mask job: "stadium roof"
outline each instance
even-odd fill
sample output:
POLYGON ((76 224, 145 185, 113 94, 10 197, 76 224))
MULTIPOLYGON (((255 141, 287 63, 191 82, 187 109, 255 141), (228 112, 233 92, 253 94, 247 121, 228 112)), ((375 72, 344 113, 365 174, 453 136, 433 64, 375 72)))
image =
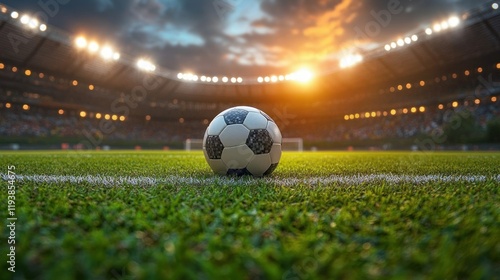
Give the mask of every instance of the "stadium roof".
MULTIPOLYGON (((106 60, 100 55, 93 54, 76 46, 77 36, 50 26, 43 28, 38 24, 34 29, 29 20, 23 24, 21 11, 15 18, 12 14, 14 9, 2 6, 0 16, 0 62, 22 69, 28 69, 121 92, 129 92, 137 86, 146 83, 145 76, 156 85, 151 95, 161 98, 178 98, 184 100, 192 100, 207 101, 222 100, 229 102, 244 100, 248 98, 252 100, 282 98, 284 94, 300 94, 304 92, 325 92, 329 95, 341 96, 345 94, 352 95, 353 91, 362 88, 378 88, 392 81, 418 76, 427 76, 438 75, 449 68, 467 64, 474 65, 487 57, 496 56, 500 47, 500 12, 489 3, 466 13, 459 18, 460 22, 459 26, 428 35, 425 28, 416 31, 417 40, 403 46, 388 50, 383 46, 374 50, 359 54, 363 59, 351 68, 343 69, 334 64, 331 70, 324 73, 319 73, 313 84, 298 86, 292 81, 260 83, 258 77, 243 77, 239 83, 236 79, 223 82, 223 77, 218 77, 218 83, 197 81, 189 82, 179 78, 179 73, 152 65, 153 71, 141 71, 137 66, 137 61, 142 57, 136 54, 126 53, 119 54, 118 60, 110 59, 106 60)), ((0 83, 5 83, 5 79, 15 81, 16 73, 2 73, 0 83)), ((142 61, 147 63, 147 57, 142 61)))

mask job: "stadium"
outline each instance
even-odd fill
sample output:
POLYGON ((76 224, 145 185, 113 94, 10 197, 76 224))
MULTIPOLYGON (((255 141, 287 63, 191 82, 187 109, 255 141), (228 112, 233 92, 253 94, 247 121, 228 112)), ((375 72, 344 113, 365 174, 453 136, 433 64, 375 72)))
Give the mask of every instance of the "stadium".
MULTIPOLYGON (((445 278, 494 279, 500 275, 500 216, 498 198, 500 177, 500 9, 496 1, 473 1, 466 9, 437 12, 437 17, 386 37, 378 34, 396 24, 399 1, 387 1, 381 11, 368 10, 365 25, 354 27, 355 45, 320 58, 318 65, 265 68, 258 58, 253 71, 227 64, 210 65, 208 56, 169 51, 164 57, 147 53, 133 42, 111 42, 96 29, 79 32, 50 22, 57 16, 74 23, 64 9, 74 3, 53 0, 34 4, 24 11, 13 1, 0 4, 0 155, 4 209, 1 216, 5 223, 0 247, 4 257, 1 274, 14 279, 220 279, 368 279, 445 278), (227 109, 241 105, 259 108, 281 130, 280 144, 283 154, 273 173, 265 177, 215 175, 204 158, 205 133, 215 116, 227 109), (167 65, 179 55, 200 68, 167 65)), ((215 1, 208 12, 226 20, 227 13, 256 9, 237 1, 215 1)), ((163 1, 129 1, 139 6, 163 1)), ((310 11, 292 1, 301 14, 310 11)), ((262 1, 262 7, 280 1, 262 1)), ((330 1, 312 1, 321 6, 330 1)))

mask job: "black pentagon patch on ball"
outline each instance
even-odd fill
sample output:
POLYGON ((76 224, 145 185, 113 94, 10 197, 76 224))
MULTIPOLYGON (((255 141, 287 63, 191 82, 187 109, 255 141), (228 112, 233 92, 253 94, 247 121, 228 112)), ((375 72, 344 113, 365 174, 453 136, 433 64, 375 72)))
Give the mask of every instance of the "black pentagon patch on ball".
POLYGON ((233 109, 224 114, 224 119, 227 125, 238 124, 243 124, 247 115, 248 115, 248 111, 247 111, 243 109, 233 109))
POLYGON ((253 175, 246 169, 248 168, 244 168, 242 169, 230 169, 227 171, 227 175, 232 176, 240 176, 253 175))
POLYGON ((268 175, 270 174, 277 168, 278 164, 279 163, 274 163, 276 164, 271 164, 271 165, 264 173, 264 175, 268 175))
POLYGON ((270 152, 273 145, 273 141, 269 133, 266 129, 257 129, 255 130, 251 130, 248 137, 246 141, 246 145, 255 153, 253 154, 265 154, 270 152))
POLYGON ((223 153, 224 146, 220 139, 217 135, 214 136, 210 135, 212 136, 207 136, 207 138, 205 148, 210 159, 221 159, 222 151, 223 153))
POLYGON ((262 111, 259 112, 269 121, 274 122, 274 120, 268 115, 266 113, 262 111))

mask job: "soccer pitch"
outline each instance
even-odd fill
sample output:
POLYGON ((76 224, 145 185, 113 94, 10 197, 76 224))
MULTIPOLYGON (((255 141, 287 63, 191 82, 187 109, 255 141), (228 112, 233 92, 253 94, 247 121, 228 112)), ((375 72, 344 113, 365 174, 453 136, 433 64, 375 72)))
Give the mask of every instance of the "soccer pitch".
MULTIPOLYGON (((7 224, 8 166, 15 166, 15 275, 19 277, 49 279, 164 279, 168 278, 193 279, 388 279, 428 278, 439 279, 493 279, 500 275, 500 153, 471 153, 337 152, 299 153, 285 152, 276 171, 268 178, 222 177, 213 175, 201 152, 22 152, 2 153, 0 158, 3 189, 0 196, 5 208, 0 212, 0 219, 7 224)), ((9 228, 3 225, 0 246, 3 258, 1 275, 8 276, 9 228)))

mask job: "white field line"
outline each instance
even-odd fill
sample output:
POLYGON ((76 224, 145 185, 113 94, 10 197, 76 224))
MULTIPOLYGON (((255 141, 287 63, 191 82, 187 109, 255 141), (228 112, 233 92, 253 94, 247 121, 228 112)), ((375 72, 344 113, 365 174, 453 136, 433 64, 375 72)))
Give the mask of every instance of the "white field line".
MULTIPOLYGON (((484 182, 490 180, 500 183, 500 175, 493 176, 475 175, 407 175, 385 174, 375 174, 371 175, 334 175, 322 177, 300 178, 245 178, 223 177, 216 176, 205 178, 182 176, 148 177, 141 177, 90 175, 75 176, 67 175, 16 175, 16 182, 52 183, 50 184, 67 183, 78 184, 85 183, 94 185, 107 186, 134 185, 133 186, 178 185, 202 186, 215 185, 238 186, 246 186, 258 184, 269 184, 281 186, 295 186, 299 185, 314 186, 331 184, 352 185, 357 185, 367 183, 383 183, 394 184, 409 183, 413 184, 462 182, 465 183, 484 182)), ((7 174, 0 173, 0 178, 7 180, 7 174)))

